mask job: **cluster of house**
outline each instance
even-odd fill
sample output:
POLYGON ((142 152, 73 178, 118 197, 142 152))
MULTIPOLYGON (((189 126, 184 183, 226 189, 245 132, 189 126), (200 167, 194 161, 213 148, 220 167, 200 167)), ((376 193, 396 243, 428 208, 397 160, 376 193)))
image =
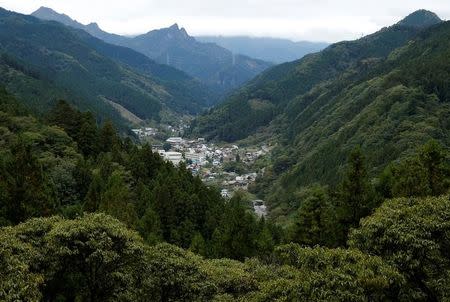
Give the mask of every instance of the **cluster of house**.
POLYGON ((225 163, 236 161, 238 157, 244 164, 251 164, 258 158, 270 151, 266 147, 256 150, 240 150, 238 146, 234 145, 221 147, 214 144, 207 143, 204 138, 200 138, 189 140, 184 139, 181 137, 171 137, 166 140, 164 148, 163 145, 153 145, 154 151, 159 153, 160 156, 176 165, 184 162, 187 168, 195 175, 199 175, 204 182, 213 183, 223 188, 221 195, 226 198, 231 197, 233 191, 239 190, 247 190, 249 185, 256 180, 257 173, 248 173, 240 175, 234 172, 225 172, 222 168, 225 163), (168 148, 167 144, 170 144, 170 148, 168 148))
POLYGON ((157 133, 157 129, 148 127, 144 127, 142 128, 138 128, 132 129, 132 132, 138 136, 141 139, 148 137, 155 136, 157 133))

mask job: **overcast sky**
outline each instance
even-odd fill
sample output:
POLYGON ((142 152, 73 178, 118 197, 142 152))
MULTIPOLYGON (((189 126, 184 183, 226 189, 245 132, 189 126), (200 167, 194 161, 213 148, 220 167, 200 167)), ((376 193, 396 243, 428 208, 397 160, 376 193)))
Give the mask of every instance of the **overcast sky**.
POLYGON ((35 0, 0 0, 1 7, 23 13, 29 14, 41 6, 46 6, 66 14, 84 24, 96 21, 105 31, 121 34, 132 34, 143 33, 153 29, 166 27, 176 22, 192 35, 245 35, 289 38, 293 40, 307 40, 332 42, 357 38, 394 23, 411 12, 421 8, 434 11, 443 19, 450 20, 450 0, 335 0, 173 0, 35 0))

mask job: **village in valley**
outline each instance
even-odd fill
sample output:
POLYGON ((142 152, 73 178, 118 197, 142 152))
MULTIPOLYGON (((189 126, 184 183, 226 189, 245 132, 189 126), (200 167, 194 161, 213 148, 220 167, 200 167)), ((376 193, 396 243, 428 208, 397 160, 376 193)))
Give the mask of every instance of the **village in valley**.
MULTIPOLYGON (((216 144, 207 142, 205 138, 184 138, 181 136, 171 136, 164 140, 164 138, 171 134, 182 135, 186 126, 182 125, 178 127, 166 126, 163 129, 165 135, 160 134, 161 129, 147 127, 132 129, 132 132, 143 142, 147 142, 151 144, 153 152, 158 153, 161 157, 177 166, 181 163, 185 164, 187 169, 191 171, 193 175, 199 176, 202 181, 209 186, 213 186, 218 188, 223 198, 228 199, 232 197, 236 192, 243 192, 247 193, 249 187, 264 170, 256 168, 255 164, 257 160, 263 158, 270 150, 269 146, 263 145, 256 147, 240 147, 236 145, 216 144)), ((252 197, 251 202, 256 215, 260 217, 266 216, 266 207, 263 201, 252 197)))

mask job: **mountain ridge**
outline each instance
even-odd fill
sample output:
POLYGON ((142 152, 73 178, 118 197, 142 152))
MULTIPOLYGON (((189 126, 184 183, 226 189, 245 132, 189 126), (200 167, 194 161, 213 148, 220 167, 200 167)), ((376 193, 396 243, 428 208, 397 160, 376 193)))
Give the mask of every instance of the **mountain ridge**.
POLYGON ((286 39, 261 37, 239 36, 199 36, 195 38, 203 42, 211 42, 219 45, 236 53, 246 55, 254 58, 276 63, 278 64, 297 60, 308 54, 320 51, 330 44, 328 43, 322 42, 300 41, 296 42, 286 39))
POLYGON ((103 101, 103 99, 114 101, 141 118, 159 120, 161 110, 168 110, 173 113, 196 113, 211 105, 208 103, 215 97, 199 82, 181 71, 168 66, 158 64, 147 57, 131 49, 106 43, 82 30, 69 27, 53 21, 44 21, 34 17, 11 12, 1 9, 0 14, 1 24, 0 28, 2 61, 0 82, 22 99, 32 102, 33 108, 44 112, 56 99, 66 99, 81 109, 94 111, 103 118, 109 117, 117 121, 122 120, 113 107, 103 101))
POLYGON ((271 63, 241 55, 236 55, 224 48, 211 43, 201 43, 187 33, 186 29, 175 24, 167 28, 152 30, 144 34, 131 37, 125 37, 105 32, 97 25, 86 26, 66 17, 49 8, 41 8, 31 14, 38 18, 60 22, 67 25, 83 29, 92 35, 109 43, 134 49, 161 64, 165 64, 179 69, 209 85, 224 94, 248 81, 261 72, 273 65, 271 63))

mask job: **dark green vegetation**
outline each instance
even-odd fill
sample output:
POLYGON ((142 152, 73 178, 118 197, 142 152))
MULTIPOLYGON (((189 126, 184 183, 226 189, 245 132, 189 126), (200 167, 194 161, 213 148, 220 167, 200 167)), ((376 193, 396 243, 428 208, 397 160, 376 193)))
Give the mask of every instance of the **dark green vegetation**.
POLYGON ((211 104, 217 97, 197 81, 182 72, 170 67, 157 64, 143 55, 127 48, 111 45, 89 35, 83 31, 70 28, 55 22, 41 21, 36 18, 0 10, 0 51, 1 55, 0 66, 1 73, 0 82, 34 109, 44 112, 58 99, 68 99, 80 109, 93 111, 100 117, 110 117, 115 121, 120 120, 118 114, 106 101, 111 101, 121 105, 142 119, 159 120, 161 110, 182 113, 196 113, 211 104))
POLYGON ((128 139, 120 139, 109 121, 98 128, 91 113, 78 111, 62 100, 41 121, 32 117, 26 109, 2 89, 0 98, 0 224, 0 301, 339 301, 446 301, 448 294, 450 259, 448 252, 450 196, 432 197, 448 192, 450 177, 447 152, 436 142, 432 140, 408 159, 388 166, 376 184, 370 183, 361 149, 355 149, 349 158, 349 164, 339 187, 335 192, 318 186, 303 193, 295 224, 287 232, 248 213, 238 196, 225 203, 216 190, 207 188, 183 166, 176 168, 165 162, 147 146, 138 147, 128 139), (383 201, 396 196, 409 196, 404 198, 383 201))
MULTIPOLYGON (((444 23, 417 34, 413 41, 390 53, 388 58, 376 60, 366 70, 358 63, 343 72, 339 79, 346 83, 340 90, 335 87, 337 80, 331 78, 287 105, 295 123, 287 123, 285 113, 280 113, 275 121, 284 132, 278 132, 280 145, 273 152, 273 162, 255 190, 269 193, 273 216, 279 220, 288 214, 290 222, 284 229, 262 219, 257 220, 238 195, 225 203, 217 190, 207 187, 182 166, 176 167, 162 160, 148 145, 137 146, 129 138, 120 138, 110 120, 98 125, 92 113, 77 109, 60 100, 48 111, 36 118, 23 103, 0 88, 0 301, 353 301, 448 301, 450 286, 450 176, 448 91, 449 23, 444 23)), ((22 74, 35 75, 32 65, 17 65, 7 56, 3 57, 22 74)), ((262 111, 269 103, 259 99, 249 103, 262 111)), ((391 30, 409 31, 399 27, 385 30, 390 36, 391 30)), ((239 163, 226 168, 233 170, 241 169, 239 163)))
POLYGON ((259 132, 269 132, 277 145, 272 154, 272 164, 255 188, 256 192, 271 203, 273 217, 290 215, 300 204, 294 196, 303 194, 303 189, 316 183, 336 187, 345 173, 345 166, 348 155, 356 146, 360 146, 367 162, 367 173, 369 178, 377 177, 389 163, 409 156, 430 139, 435 139, 445 148, 450 147, 450 51, 450 22, 440 22, 431 12, 419 11, 412 14, 399 23, 356 41, 336 43, 318 54, 310 55, 299 61, 278 66, 264 73, 239 91, 227 101, 194 121, 192 132, 211 138, 229 141, 237 140, 259 132))
POLYGON ((170 27, 152 31, 135 37, 124 37, 104 32, 94 23, 85 26, 73 20, 67 16, 56 12, 48 8, 42 7, 31 15, 46 20, 54 20, 75 28, 82 29, 92 35, 109 43, 131 48, 143 54, 159 63, 169 65, 185 72, 191 76, 200 80, 216 91, 225 93, 251 79, 273 64, 241 55, 235 55, 230 51, 212 43, 201 43, 189 35, 184 28, 179 28, 177 23, 170 27))
POLYGON ((277 230, 264 222, 257 222, 254 216, 246 211, 238 198, 225 204, 216 190, 205 187, 199 178, 194 178, 184 166, 175 167, 165 162, 147 146, 138 147, 129 140, 119 138, 111 122, 106 122, 99 129, 92 114, 76 110, 62 100, 50 111, 44 123, 23 113, 13 98, 2 91, 0 98, 1 109, 0 122, 0 225, 16 224, 33 217, 57 215, 70 218, 81 216, 87 212, 102 212, 117 218, 129 227, 138 231, 147 243, 168 242, 184 248, 189 248, 207 257, 228 257, 238 259, 270 252, 276 242, 273 235, 277 230))
POLYGON ((88 214, 74 220, 68 220, 57 217, 33 219, 17 226, 0 229, 0 298, 4 301, 71 301, 75 300, 90 301, 330 301, 447 301, 448 295, 450 257, 448 251, 450 200, 446 198, 399 199, 386 202, 374 215, 363 221, 361 227, 352 233, 348 249, 308 248, 293 244, 276 247, 269 260, 248 259, 244 263, 226 259, 208 260, 166 243, 148 247, 139 236, 117 220, 103 214, 88 214))

